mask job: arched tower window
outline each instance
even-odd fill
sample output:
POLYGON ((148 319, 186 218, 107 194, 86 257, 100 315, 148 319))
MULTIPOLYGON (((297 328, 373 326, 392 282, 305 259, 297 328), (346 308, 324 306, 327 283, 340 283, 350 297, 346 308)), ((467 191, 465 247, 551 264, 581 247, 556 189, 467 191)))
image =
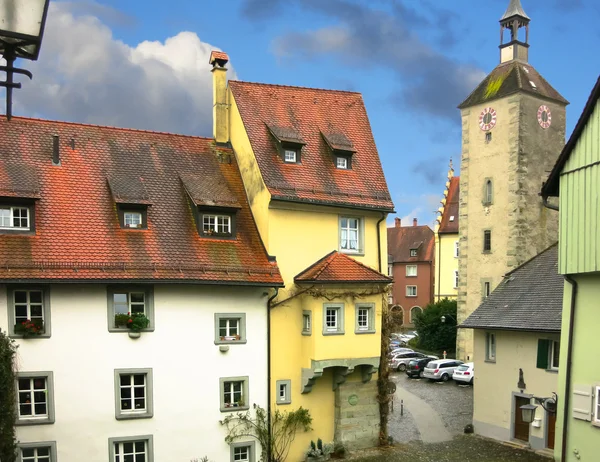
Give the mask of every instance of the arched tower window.
POLYGON ((422 308, 418 306, 415 306, 411 308, 410 315, 410 319, 411 323, 414 323, 414 319, 415 321, 417 315, 423 312, 422 308))
POLYGON ((484 195, 483 204, 486 205, 491 205, 493 202, 493 184, 491 179, 490 178, 486 178, 484 185, 484 195))

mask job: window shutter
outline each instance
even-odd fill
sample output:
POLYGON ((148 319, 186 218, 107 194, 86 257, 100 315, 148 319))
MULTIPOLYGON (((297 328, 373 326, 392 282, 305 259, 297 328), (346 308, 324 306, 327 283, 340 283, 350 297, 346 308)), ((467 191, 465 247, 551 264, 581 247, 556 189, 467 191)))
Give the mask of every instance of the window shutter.
POLYGON ((548 369, 549 353, 550 341, 546 339, 538 339, 537 363, 537 368, 544 369, 548 369))
POLYGON ((572 406, 572 417, 580 420, 591 421, 592 409, 592 389, 590 385, 573 385, 572 406))

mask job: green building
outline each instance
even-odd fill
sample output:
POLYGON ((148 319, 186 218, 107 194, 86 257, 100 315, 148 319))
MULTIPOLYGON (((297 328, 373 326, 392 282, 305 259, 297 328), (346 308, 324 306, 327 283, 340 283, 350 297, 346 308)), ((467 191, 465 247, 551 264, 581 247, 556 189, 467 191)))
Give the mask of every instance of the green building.
POLYGON ((600 349, 600 107, 600 82, 599 78, 570 139, 564 148, 542 191, 544 199, 559 197, 559 272, 565 276, 560 363, 559 380, 555 454, 555 460, 564 462, 571 461, 591 462, 600 460, 600 361, 597 356, 600 349))

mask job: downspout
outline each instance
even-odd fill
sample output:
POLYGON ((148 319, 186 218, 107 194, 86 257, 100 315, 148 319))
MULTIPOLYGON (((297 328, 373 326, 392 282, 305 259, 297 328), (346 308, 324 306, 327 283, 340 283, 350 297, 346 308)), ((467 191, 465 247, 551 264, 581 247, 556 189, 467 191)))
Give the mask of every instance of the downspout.
POLYGON ((272 430, 271 425, 271 316, 270 312, 271 308, 271 303, 277 296, 279 291, 279 287, 275 287, 275 292, 267 301, 267 376, 268 380, 267 387, 267 414, 268 436, 267 458, 267 462, 271 462, 272 458, 271 449, 272 430))
POLYGON ((567 354, 566 375, 566 379, 564 396, 563 419, 561 454, 561 462, 567 462, 567 434, 569 417, 568 414, 568 410, 570 402, 571 386, 572 362, 573 341, 574 327, 576 301, 578 289, 578 283, 568 275, 563 276, 566 281, 570 283, 572 289, 570 307, 570 315, 568 336, 567 343, 567 354))
MULTIPOLYGON (((382 217, 377 223, 377 230, 378 252, 378 261, 379 271, 381 274, 382 270, 382 266, 381 247, 381 235, 380 224, 384 221, 386 217, 386 213, 382 212, 382 217)), ((386 251, 387 253, 387 248, 386 251)))

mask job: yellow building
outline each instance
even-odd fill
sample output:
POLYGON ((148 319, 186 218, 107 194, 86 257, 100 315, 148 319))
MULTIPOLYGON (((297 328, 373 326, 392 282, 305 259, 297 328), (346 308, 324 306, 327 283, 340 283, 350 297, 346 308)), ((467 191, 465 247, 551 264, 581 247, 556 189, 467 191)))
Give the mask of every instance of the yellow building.
POLYGON ((356 93, 231 81, 227 86, 225 66, 229 58, 222 51, 211 54, 214 79, 214 130, 217 143, 231 144, 235 152, 252 212, 266 250, 278 263, 285 285, 270 303, 271 404, 282 410, 294 410, 301 406, 309 410, 313 418, 313 432, 297 434, 288 458, 291 462, 302 460, 311 440, 336 441, 351 449, 376 445, 379 431, 379 410, 376 398, 376 380, 381 351, 381 314, 387 299, 386 289, 392 280, 380 272, 387 267, 386 216, 393 208, 361 95, 356 93))

